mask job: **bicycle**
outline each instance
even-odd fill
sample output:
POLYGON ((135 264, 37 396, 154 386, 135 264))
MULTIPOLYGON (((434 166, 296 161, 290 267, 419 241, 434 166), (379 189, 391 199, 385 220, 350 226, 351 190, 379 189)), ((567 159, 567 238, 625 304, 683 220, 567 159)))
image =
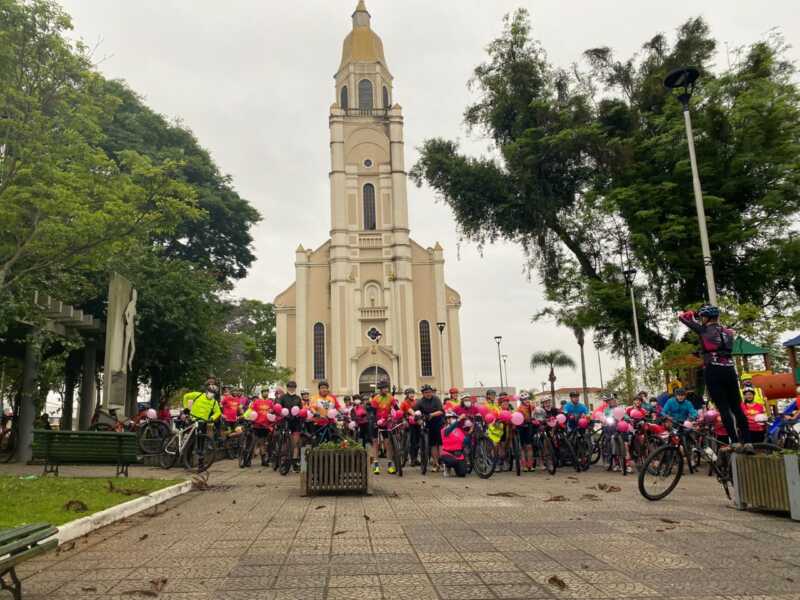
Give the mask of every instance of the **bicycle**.
POLYGON ((477 473, 480 478, 487 479, 494 473, 496 467, 495 454, 495 445, 486 433, 486 427, 484 419, 479 415, 473 416, 473 430, 470 436, 469 463, 469 470, 477 473))
POLYGON ((289 431, 288 423, 285 419, 277 424, 271 436, 270 443, 271 450, 269 456, 273 471, 277 471, 283 476, 287 475, 291 467, 292 449, 292 443, 291 434, 289 431))
POLYGON ((242 432, 237 437, 239 438, 239 444, 238 463, 240 468, 250 467, 252 463, 252 460, 256 443, 255 435, 253 431, 252 422, 245 420, 242 424, 242 432))
POLYGON ((191 421, 184 426, 175 428, 171 436, 166 439, 159 456, 159 463, 162 469, 171 469, 183 455, 190 441, 193 437, 197 426, 197 422, 191 421))
POLYGON ((559 466, 572 466, 578 473, 582 470, 581 465, 577 458, 575 451, 569 439, 566 429, 554 419, 550 419, 548 422, 549 433, 553 444, 554 452, 556 458, 559 466))
POLYGON ((424 417, 421 413, 417 413, 416 420, 420 426, 419 455, 420 471, 423 476, 427 474, 428 465, 431 457, 431 453, 429 435, 429 419, 426 414, 424 417))
POLYGON ((555 452, 552 441, 546 428, 540 421, 533 421, 534 430, 533 441, 534 465, 541 461, 542 465, 550 475, 555 475, 557 468, 557 462, 555 452))
POLYGON ((13 414, 9 416, 4 416, 0 426, 0 462, 9 462, 14 456, 16 448, 17 438, 17 418, 13 414))

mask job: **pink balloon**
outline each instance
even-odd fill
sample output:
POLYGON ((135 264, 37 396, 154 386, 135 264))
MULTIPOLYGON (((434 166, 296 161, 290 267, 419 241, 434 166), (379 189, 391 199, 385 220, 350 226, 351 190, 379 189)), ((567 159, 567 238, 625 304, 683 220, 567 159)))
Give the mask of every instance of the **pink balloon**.
POLYGON ((403 417, 403 412, 399 410, 394 410, 392 414, 393 419, 397 421, 401 420, 403 417))
POLYGON ((308 410, 305 408, 303 408, 298 410, 298 416, 303 419, 307 418, 308 414, 308 410))
POLYGON ((514 412, 511 416, 511 423, 516 426, 521 426, 524 422, 524 415, 520 412, 514 412))
POLYGON ((628 422, 624 421, 619 421, 616 427, 618 432, 622 433, 626 433, 630 430, 630 426, 628 422))
POLYGON ((687 429, 693 429, 693 424, 690 420, 686 419, 688 420, 684 421, 683 426, 687 429))
POLYGON ((157 412, 155 409, 151 408, 146 411, 146 414, 147 418, 152 420, 157 419, 157 412))
POLYGON ((334 408, 332 408, 327 411, 327 417, 330 419, 336 419, 339 414, 338 410, 334 408))
POLYGON ((491 424, 495 422, 496 418, 496 416, 494 412, 487 412, 484 417, 485 421, 487 424, 491 424))
POLYGON ((589 421, 590 420, 585 417, 581 417, 578 421, 578 427, 582 429, 587 429, 589 425, 589 421))
POLYGON ((293 406, 291 410, 291 415, 296 417, 297 416, 299 415, 301 409, 297 406, 293 406))
POLYGON ((506 423, 510 422, 511 418, 511 412, 507 410, 502 410, 500 413, 499 418, 501 422, 506 423))
POLYGON ((593 413, 592 418, 597 421, 602 421, 604 417, 604 413, 602 411, 598 410, 593 413))
POLYGON ((377 424, 380 427, 384 426, 385 422, 385 420, 383 419, 378 419, 377 424))
POLYGON ((276 413, 281 411, 283 407, 282 406, 280 403, 274 403, 274 405, 272 407, 273 409, 276 413))
POLYGON ((625 415, 625 410, 622 406, 618 406, 613 409, 612 413, 615 419, 619 420, 623 418, 625 415))
POLYGON ((463 423, 463 427, 467 429, 471 428, 474 424, 473 423, 471 420, 465 420, 463 423))
POLYGON ((414 425, 416 422, 416 420, 414 416, 410 416, 408 419, 408 423, 411 425, 414 425))
POLYGON ((556 420, 559 424, 563 424, 565 423, 567 419, 565 415, 563 414, 559 414, 556 416, 556 420))
POLYGON ((706 420, 709 421, 714 421, 719 415, 718 411, 711 409, 713 410, 708 410, 706 413, 706 420))
POLYGON ((355 430, 356 428, 357 427, 355 422, 354 421, 350 421, 348 424, 349 429, 351 430, 355 430))
POLYGON ((633 409, 630 414, 631 418, 635 419, 633 420, 638 420, 642 419, 644 415, 641 410, 637 409, 633 409))
POLYGON ((315 417, 314 412, 309 410, 307 413, 305 418, 309 421, 313 420, 315 417))
POLYGON ((489 408, 484 405, 479 405, 477 408, 478 413, 483 417, 485 417, 489 412, 489 408))
POLYGON ((276 416, 274 414, 270 413, 267 414, 267 418, 270 422, 274 422, 276 420, 276 416))
POLYGON ((289 409, 284 407, 284 408, 281 409, 281 414, 284 418, 285 417, 289 416, 290 412, 289 409))
POLYGON ((764 414, 759 414, 755 415, 754 419, 756 422, 763 423, 768 421, 768 417, 764 414))

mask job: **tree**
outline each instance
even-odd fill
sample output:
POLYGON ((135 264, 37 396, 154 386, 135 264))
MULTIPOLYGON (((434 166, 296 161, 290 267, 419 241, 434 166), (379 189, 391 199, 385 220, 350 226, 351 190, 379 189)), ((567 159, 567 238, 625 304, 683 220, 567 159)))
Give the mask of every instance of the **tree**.
POLYGON ((618 62, 608 48, 587 50, 588 70, 554 68, 532 36, 527 13, 523 9, 506 18, 503 34, 488 46, 488 61, 476 68, 471 85, 479 99, 464 112, 467 126, 492 138, 497 154, 478 158, 463 155, 454 141, 427 139, 410 174, 417 184, 428 183, 453 210, 462 236, 482 244, 501 238, 520 243, 545 287, 547 299, 563 310, 581 310, 598 338, 619 353, 633 328, 623 271, 635 267, 643 280, 635 289, 642 343, 660 352, 668 346, 674 310, 703 299, 704 275, 693 203, 688 158, 680 106, 662 86, 663 75, 678 65, 695 64, 704 72, 693 101, 693 112, 712 248, 720 291, 737 302, 750 301, 764 308, 766 317, 796 309, 800 277, 800 241, 789 226, 800 210, 800 95, 793 79, 795 68, 783 58, 783 45, 772 39, 745 48, 729 72, 716 76, 710 66, 715 44, 702 19, 691 19, 679 28, 673 46, 661 34, 644 43, 640 56, 618 62))
POLYGON ((576 365, 573 359, 558 349, 549 351, 542 351, 532 354, 530 361, 530 367, 533 371, 541 367, 545 367, 549 368, 549 378, 551 390, 551 395, 552 405, 555 406, 555 380, 556 382, 555 367, 562 367, 575 369, 576 365))
MULTIPOLYGON (((84 46, 70 43, 63 34, 72 27, 68 16, 52 2, 40 0, 22 3, 11 0, 0 0, 0 163, 0 304, 12 304, 14 297, 34 287, 46 292, 82 287, 81 271, 102 265, 109 254, 145 236, 166 234, 179 221, 196 217, 193 191, 171 175, 176 163, 167 160, 155 163, 133 151, 121 150, 112 160, 97 146, 102 138, 102 124, 118 103, 103 90, 102 79, 92 70, 84 46)), ((0 326, 8 322, 11 314, 0 315, 0 326)))

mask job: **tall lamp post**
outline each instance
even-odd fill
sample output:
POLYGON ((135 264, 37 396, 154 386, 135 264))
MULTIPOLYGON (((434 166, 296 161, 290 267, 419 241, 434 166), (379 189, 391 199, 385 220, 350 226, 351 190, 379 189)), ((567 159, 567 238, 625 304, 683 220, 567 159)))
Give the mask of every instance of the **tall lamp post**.
POLYGON ((446 322, 437 322, 437 326, 440 336, 440 342, 439 346, 441 374, 441 381, 442 389, 441 394, 445 394, 445 380, 444 357, 443 334, 446 326, 446 322))
POLYGON ((502 358, 505 374, 505 385, 510 387, 509 380, 507 364, 508 355, 506 354, 502 354, 502 358))
POLYGON ((502 362, 500 346, 502 340, 502 336, 495 336, 494 339, 497 345, 498 357, 498 362, 500 377, 500 383, 501 393, 504 391, 502 362))
POLYGON ((633 285, 637 271, 633 268, 629 268, 623 272, 626 284, 629 289, 631 302, 633 323, 634 327, 635 338, 637 357, 637 365, 640 370, 644 368, 642 348, 640 339, 634 289, 633 285))
POLYGON ((709 302, 715 305, 717 304, 717 296, 713 268, 700 180, 694 144, 693 130, 689 108, 689 103, 694 89, 695 83, 699 77, 699 70, 694 67, 682 67, 669 72, 664 81, 665 88, 683 90, 676 98, 682 105, 690 158, 694 192, 705 272, 709 302))

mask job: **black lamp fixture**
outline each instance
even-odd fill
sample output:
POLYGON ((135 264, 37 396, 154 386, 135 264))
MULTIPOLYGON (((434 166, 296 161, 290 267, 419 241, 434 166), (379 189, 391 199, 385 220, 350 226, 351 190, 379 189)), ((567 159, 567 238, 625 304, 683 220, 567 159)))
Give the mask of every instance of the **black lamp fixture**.
POLYGON ((665 77, 664 82, 665 88, 683 90, 676 98, 688 109, 688 104, 694 90, 695 84, 700 75, 699 69, 695 67, 690 66, 686 67, 681 67, 673 70, 665 77))

